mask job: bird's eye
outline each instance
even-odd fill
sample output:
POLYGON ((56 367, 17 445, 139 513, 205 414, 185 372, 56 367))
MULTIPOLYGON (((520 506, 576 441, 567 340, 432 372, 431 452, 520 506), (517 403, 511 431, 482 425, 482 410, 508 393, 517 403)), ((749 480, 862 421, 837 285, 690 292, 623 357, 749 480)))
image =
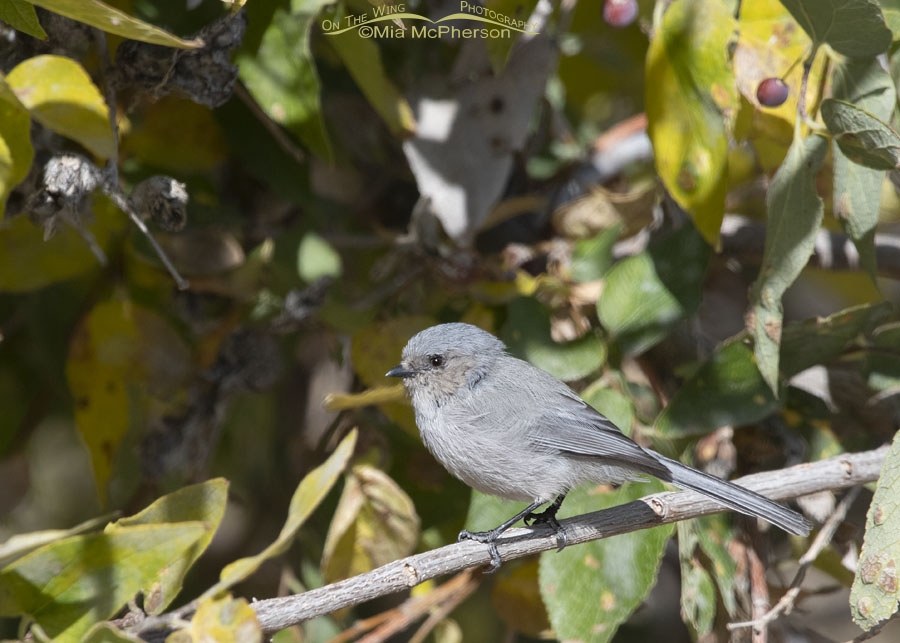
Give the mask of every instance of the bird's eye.
POLYGON ((432 367, 439 367, 443 365, 444 361, 443 357, 439 355, 433 355, 429 357, 429 361, 432 367))

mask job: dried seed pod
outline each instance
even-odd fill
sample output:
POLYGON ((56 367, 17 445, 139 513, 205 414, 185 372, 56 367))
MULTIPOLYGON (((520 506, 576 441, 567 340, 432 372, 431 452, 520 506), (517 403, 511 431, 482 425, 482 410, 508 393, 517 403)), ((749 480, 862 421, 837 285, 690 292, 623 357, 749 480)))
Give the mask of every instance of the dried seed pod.
POLYGON ((133 190, 129 200, 136 212, 144 219, 148 219, 166 231, 174 232, 183 229, 187 220, 187 214, 186 209, 189 197, 185 184, 175 180, 171 177, 162 175, 155 175, 139 183, 133 190))
POLYGON ((37 190, 27 199, 26 206, 29 212, 29 217, 35 224, 44 227, 45 238, 51 237, 59 224, 59 215, 64 214, 75 215, 82 211, 86 204, 90 195, 102 182, 102 171, 85 157, 77 154, 66 153, 52 157, 45 166, 42 180, 37 190))

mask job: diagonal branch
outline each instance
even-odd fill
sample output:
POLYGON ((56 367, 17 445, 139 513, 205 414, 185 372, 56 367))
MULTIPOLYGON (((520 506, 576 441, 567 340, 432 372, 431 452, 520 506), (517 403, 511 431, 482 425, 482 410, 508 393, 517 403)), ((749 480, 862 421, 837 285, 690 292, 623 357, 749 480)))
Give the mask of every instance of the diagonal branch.
MULTIPOLYGON (((272 633, 307 620, 386 595, 402 591, 435 577, 490 563, 490 556, 485 545, 472 541, 464 541, 398 560, 366 573, 301 594, 258 601, 252 604, 264 633, 272 633)), ((723 511, 720 505, 697 492, 661 492, 624 505, 560 521, 567 533, 569 546, 686 519, 723 511)), ((736 482, 771 498, 783 500, 821 491, 857 486, 877 479, 888 448, 884 446, 876 450, 839 456, 825 460, 743 477, 736 482)), ((507 561, 557 548, 555 535, 547 527, 512 529, 498 543, 502 559, 507 561)))

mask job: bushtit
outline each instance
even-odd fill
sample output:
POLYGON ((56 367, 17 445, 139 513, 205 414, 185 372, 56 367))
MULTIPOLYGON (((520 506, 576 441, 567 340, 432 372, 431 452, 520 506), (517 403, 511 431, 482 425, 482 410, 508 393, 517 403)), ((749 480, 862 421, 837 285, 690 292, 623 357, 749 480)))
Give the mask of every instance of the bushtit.
POLYGON ((555 516, 568 491, 584 482, 618 484, 648 474, 678 487, 695 490, 736 511, 764 519, 793 534, 808 534, 811 524, 792 510, 749 490, 677 462, 636 444, 556 377, 507 353, 505 345, 493 335, 467 323, 452 323, 433 326, 415 335, 403 350, 401 363, 385 375, 402 378, 415 410, 416 421, 426 447, 451 474, 483 493, 532 504, 490 532, 461 531, 458 537, 488 544, 494 571, 502 564, 495 540, 519 519, 547 524, 554 529, 560 551, 566 544, 566 536, 555 516), (534 511, 547 502, 551 505, 539 514, 534 511))

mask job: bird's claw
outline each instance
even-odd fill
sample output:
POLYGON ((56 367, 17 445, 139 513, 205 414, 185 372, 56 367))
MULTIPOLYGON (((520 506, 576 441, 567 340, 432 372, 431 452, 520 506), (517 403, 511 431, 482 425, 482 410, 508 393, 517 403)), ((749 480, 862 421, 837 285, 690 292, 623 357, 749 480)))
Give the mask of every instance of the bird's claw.
POLYGON ((487 545, 491 559, 491 568, 484 573, 488 574, 492 574, 500 568, 502 561, 496 542, 499 534, 494 531, 482 532, 473 532, 463 529, 458 536, 458 542, 465 540, 471 540, 482 543, 487 545))
POLYGON ((568 542, 567 535, 564 529, 555 516, 556 512, 548 509, 544 511, 537 513, 530 512, 523 517, 523 521, 525 525, 530 526, 534 524, 544 524, 553 529, 557 543, 557 551, 560 552, 567 546, 568 542))

